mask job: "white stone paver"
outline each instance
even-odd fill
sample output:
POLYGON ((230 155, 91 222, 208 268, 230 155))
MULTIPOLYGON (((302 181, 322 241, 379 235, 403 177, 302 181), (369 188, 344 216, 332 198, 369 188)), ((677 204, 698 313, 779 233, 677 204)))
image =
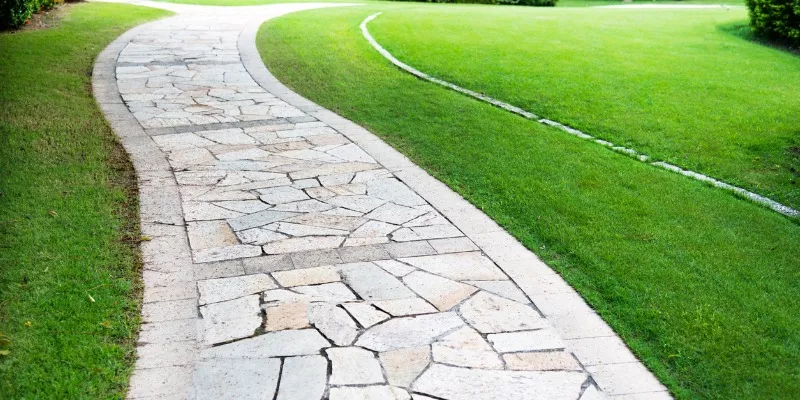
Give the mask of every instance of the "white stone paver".
MULTIPOLYGON (((122 37, 99 57, 95 77, 95 95, 132 156, 141 180, 143 232, 155 238, 143 245, 146 288, 140 356, 128 398, 379 399, 574 399, 603 397, 598 388, 614 394, 667 392, 626 352, 619 368, 603 362, 609 356, 590 347, 597 341, 570 327, 563 341, 561 327, 577 324, 557 312, 547 296, 569 296, 570 312, 582 301, 547 268, 484 215, 367 132, 272 82, 253 46, 255 31, 261 21, 292 11, 323 6, 308 4, 249 7, 200 7, 142 1, 138 3, 175 10, 179 15, 137 28, 122 37), (575 359, 585 352, 592 361, 589 372, 575 359), (609 380, 597 384, 590 371, 609 380), (624 382, 626 372, 642 382, 624 382), (564 322, 554 327, 545 315, 564 322)), ((594 317, 590 331, 616 338, 588 307, 579 311, 594 317)))

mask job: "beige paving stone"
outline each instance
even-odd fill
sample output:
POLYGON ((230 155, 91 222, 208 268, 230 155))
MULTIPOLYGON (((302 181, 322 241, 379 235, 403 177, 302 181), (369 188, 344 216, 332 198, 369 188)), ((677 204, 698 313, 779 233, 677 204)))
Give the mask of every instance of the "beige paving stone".
POLYGON ((266 320, 265 331, 276 331, 290 329, 301 329, 309 327, 309 303, 305 301, 288 301, 266 306, 266 320))
POLYGON ((517 370, 544 371, 549 370, 565 370, 580 371, 581 368, 576 359, 569 353, 562 351, 549 351, 547 352, 536 352, 514 353, 503 354, 503 358, 510 369, 517 370))
POLYGON ((478 289, 472 286, 461 283, 420 271, 415 271, 401 278, 405 284, 415 292, 442 311, 447 311, 477 291, 478 289))
POLYGON ((271 274, 281 286, 287 287, 320 284, 325 283, 336 282, 341 280, 338 269, 332 266, 317 267, 278 272, 271 274))
POLYGON ((387 377, 388 381, 391 385, 408 388, 411 384, 422 372, 427 367, 431 360, 430 349, 428 346, 406 348, 383 352, 379 354, 379 358, 387 377))

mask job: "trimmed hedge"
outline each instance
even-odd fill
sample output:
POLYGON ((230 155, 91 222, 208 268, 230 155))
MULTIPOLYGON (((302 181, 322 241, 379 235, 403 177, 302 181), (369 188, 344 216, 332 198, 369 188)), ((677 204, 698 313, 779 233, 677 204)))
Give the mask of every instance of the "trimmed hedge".
POLYGON ((443 3, 478 4, 511 5, 542 6, 551 7, 555 6, 558 0, 394 0, 397 1, 419 1, 433 3, 443 3))
POLYGON ((755 33, 770 40, 785 43, 794 46, 800 46, 800 0, 746 0, 750 16, 750 23, 755 33))
POLYGON ((0 29, 4 30, 17 28, 21 26, 35 13, 44 10, 52 9, 55 5, 61 2, 61 0, 0 0, 0 29))

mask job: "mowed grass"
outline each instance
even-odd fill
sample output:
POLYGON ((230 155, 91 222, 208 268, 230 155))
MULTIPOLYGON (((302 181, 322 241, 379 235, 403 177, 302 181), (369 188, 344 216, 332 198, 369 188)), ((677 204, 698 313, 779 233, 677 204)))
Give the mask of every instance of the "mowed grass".
POLYGON ((800 56, 745 40, 729 32, 735 26, 746 26, 747 14, 745 8, 686 10, 552 9, 520 9, 512 13, 503 7, 451 9, 432 8, 423 12, 413 9, 391 10, 370 23, 370 31, 379 43, 403 61, 429 74, 502 100, 618 144, 628 146, 658 158, 732 183, 800 209, 800 56))
POLYGON ((650 166, 407 75, 390 65, 362 38, 358 26, 367 15, 384 10, 386 19, 401 8, 404 15, 451 12, 456 16, 475 12, 487 15, 519 13, 517 8, 411 4, 328 9, 295 13, 266 23, 259 32, 258 45, 265 63, 280 80, 307 97, 370 129, 475 204, 541 257, 575 287, 678 398, 759 399, 783 398, 800 390, 797 365, 800 360, 800 284, 800 226, 797 222, 722 191, 650 166))
POLYGON ((130 163, 92 98, 90 85, 93 60, 106 45, 131 26, 168 14, 160 10, 123 5, 83 4, 68 7, 65 17, 51 29, 0 34, 0 203, 0 334, 0 349, 9 353, 0 357, 0 399, 123 399, 135 355, 134 343, 139 321, 140 290, 137 249, 134 242, 138 237, 136 183, 130 163))

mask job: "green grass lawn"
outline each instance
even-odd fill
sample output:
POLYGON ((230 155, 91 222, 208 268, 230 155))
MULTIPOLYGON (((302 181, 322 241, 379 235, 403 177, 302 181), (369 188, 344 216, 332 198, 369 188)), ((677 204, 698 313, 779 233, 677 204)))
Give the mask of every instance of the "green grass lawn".
MULTIPOLYGON (((421 54, 425 48, 437 55, 424 63, 436 73, 440 53, 457 54, 459 47, 445 45, 431 35, 413 43, 398 37, 405 32, 410 38, 441 30, 431 22, 438 14, 450 27, 453 20, 484 27, 478 15, 508 23, 526 17, 549 26, 558 26, 556 10, 424 4, 376 5, 300 12, 267 22, 257 38, 265 63, 280 80, 311 99, 369 128, 487 213, 553 267, 588 300, 678 398, 759 399, 783 398, 800 390, 800 319, 797 312, 800 302, 800 224, 781 215, 690 179, 653 167, 410 76, 390 65, 362 38, 357 25, 376 10, 386 12, 372 29, 399 55, 421 54), (412 25, 421 27, 419 32, 409 32, 412 25)), ((731 47, 722 53, 738 54, 756 67, 765 63, 751 56, 770 57, 775 67, 792 74, 786 65, 794 62, 783 54, 719 34, 706 32, 708 39, 731 47)), ((465 64, 499 59, 483 45, 497 34, 476 38, 475 52, 464 56, 465 64)), ((552 46, 556 37, 526 39, 531 53, 552 46)), ((533 82, 525 77, 505 75, 495 87, 533 82)), ((699 66, 708 63, 693 48, 704 46, 686 38, 699 66)), ((641 47, 647 32, 630 36, 630 46, 641 47)), ((460 29, 464 38, 476 37, 480 29, 460 29)), ((664 16, 677 23, 693 17, 680 14, 664 16)), ((536 65, 565 64, 552 59, 537 60, 536 65)), ((665 51, 672 55, 680 50, 674 41, 665 51)), ((573 10, 565 10, 584 24, 590 23, 573 10)), ((792 106, 782 89, 773 94, 792 106)), ((535 29, 521 22, 508 28, 535 29)), ((586 51, 606 46, 600 39, 586 51)), ((457 44, 464 44, 458 35, 448 35, 457 44)), ((695 155, 704 152, 675 146, 695 155)), ((577 107, 585 107, 582 100, 573 97, 577 107)), ((479 69, 466 64, 458 70, 479 69)), ((687 66, 674 65, 677 74, 687 66)), ((590 110, 595 116, 602 116, 602 110, 590 110)), ((766 73, 753 68, 754 77, 766 73)), ((766 105, 775 101, 772 97, 763 99, 766 105)), ((695 100, 714 105, 708 98, 695 100)), ((591 80, 593 71, 583 72, 591 80)))
POLYGON ((735 184, 800 209, 800 56, 763 46, 731 34, 730 29, 746 24, 746 10, 678 10, 524 9, 511 13, 500 7, 456 11, 442 8, 391 10, 370 23, 370 32, 384 47, 401 60, 429 74, 510 103, 616 143, 637 149, 658 158, 735 184))
POLYGON ((131 26, 168 14, 164 11, 123 5, 83 4, 68 7, 64 19, 51 29, 0 34, 0 215, 0 334, 0 350, 9 354, 0 357, 0 399, 123 399, 135 356, 134 344, 139 321, 140 287, 138 251, 135 245, 138 233, 135 177, 130 163, 92 98, 90 85, 93 60, 104 47, 131 26))

